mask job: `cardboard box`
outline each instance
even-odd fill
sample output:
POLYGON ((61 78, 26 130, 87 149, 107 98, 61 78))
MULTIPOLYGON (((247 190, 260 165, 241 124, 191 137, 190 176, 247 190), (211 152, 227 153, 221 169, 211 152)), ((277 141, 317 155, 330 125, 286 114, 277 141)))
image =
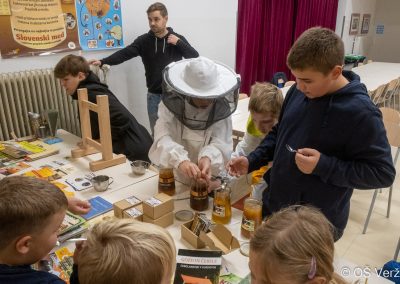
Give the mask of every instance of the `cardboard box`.
POLYGON ((213 250, 221 250, 224 255, 240 247, 240 245, 238 241, 226 227, 220 224, 218 224, 214 227, 213 231, 208 233, 200 232, 200 239, 204 242, 206 246, 213 250))
POLYGON ((195 234, 190 230, 193 220, 191 220, 181 225, 181 237, 185 240, 195 248, 198 249, 203 248, 205 247, 205 243, 195 234))
POLYGON ((124 218, 123 215, 123 211, 124 211, 137 205, 142 203, 142 201, 138 198, 134 196, 130 196, 130 197, 124 199, 117 202, 113 204, 114 213, 115 217, 120 218, 124 218))
POLYGON ((158 193, 151 198, 146 200, 143 202, 143 206, 144 214, 148 217, 154 220, 159 218, 174 210, 174 202, 171 196, 168 195, 163 193, 158 193))
POLYGON ((145 215, 143 215, 143 222, 151 223, 165 228, 173 224, 174 220, 173 212, 170 212, 157 219, 152 219, 145 215))
POLYGON ((130 208, 123 211, 123 218, 132 218, 139 221, 143 221, 143 208, 142 204, 140 204, 130 208))

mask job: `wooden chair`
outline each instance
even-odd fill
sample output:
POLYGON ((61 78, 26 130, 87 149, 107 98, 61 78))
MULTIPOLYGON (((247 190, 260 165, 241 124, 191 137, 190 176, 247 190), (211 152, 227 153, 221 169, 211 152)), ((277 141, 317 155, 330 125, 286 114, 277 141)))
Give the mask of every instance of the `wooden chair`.
MULTIPOLYGON (((399 156, 400 150, 400 113, 396 110, 389 108, 380 108, 381 112, 382 112, 384 125, 387 133, 387 137, 390 145, 397 148, 396 154, 394 160, 394 165, 396 165, 399 156)), ((375 189, 374 193, 362 233, 365 234, 369 223, 379 189, 375 189)), ((387 218, 389 218, 390 214, 392 196, 393 188, 393 184, 389 189, 389 194, 387 212, 387 218)))
POLYGON ((375 90, 370 93, 371 99, 375 105, 379 106, 377 107, 383 106, 384 98, 385 91, 387 87, 387 84, 383 84, 385 85, 381 85, 375 90))
POLYGON ((384 100, 383 103, 383 107, 391 108, 393 109, 400 110, 399 107, 399 99, 400 83, 400 79, 398 78, 393 80, 388 83, 383 96, 384 100))
POLYGON ((236 130, 232 130, 233 149, 234 152, 236 148, 236 147, 239 142, 243 140, 244 134, 243 132, 236 130))

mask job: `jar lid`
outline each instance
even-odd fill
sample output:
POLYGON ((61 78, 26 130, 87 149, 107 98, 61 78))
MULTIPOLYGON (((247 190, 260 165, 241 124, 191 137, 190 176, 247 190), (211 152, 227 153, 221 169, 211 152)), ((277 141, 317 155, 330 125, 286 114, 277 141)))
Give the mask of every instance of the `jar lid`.
POLYGON ((180 210, 175 213, 175 218, 180 221, 189 221, 193 219, 194 215, 193 211, 184 209, 186 210, 180 210))

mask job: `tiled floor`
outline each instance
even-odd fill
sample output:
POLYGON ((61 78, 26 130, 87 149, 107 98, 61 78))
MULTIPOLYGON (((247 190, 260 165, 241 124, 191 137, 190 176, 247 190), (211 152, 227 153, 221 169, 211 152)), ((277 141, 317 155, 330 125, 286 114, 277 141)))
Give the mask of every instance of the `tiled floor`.
POLYGON ((384 189, 378 195, 366 235, 362 233, 363 227, 372 198, 374 190, 355 190, 352 197, 350 215, 347 227, 342 238, 335 244, 336 251, 336 255, 346 259, 358 265, 364 266, 367 265, 371 267, 382 267, 382 265, 393 258, 395 250, 400 234, 400 161, 397 162, 397 176, 394 183, 392 204, 390 218, 386 218, 386 213, 389 190, 388 188, 384 189))

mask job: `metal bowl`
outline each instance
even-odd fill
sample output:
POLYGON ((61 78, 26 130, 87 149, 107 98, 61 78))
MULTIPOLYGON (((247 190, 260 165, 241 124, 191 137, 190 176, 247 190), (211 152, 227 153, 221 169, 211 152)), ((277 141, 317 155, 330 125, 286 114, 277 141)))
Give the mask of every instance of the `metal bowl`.
POLYGON ((140 160, 136 160, 132 162, 131 163, 131 167, 133 174, 137 175, 141 175, 145 174, 147 168, 148 169, 150 165, 150 163, 149 162, 140 160))

